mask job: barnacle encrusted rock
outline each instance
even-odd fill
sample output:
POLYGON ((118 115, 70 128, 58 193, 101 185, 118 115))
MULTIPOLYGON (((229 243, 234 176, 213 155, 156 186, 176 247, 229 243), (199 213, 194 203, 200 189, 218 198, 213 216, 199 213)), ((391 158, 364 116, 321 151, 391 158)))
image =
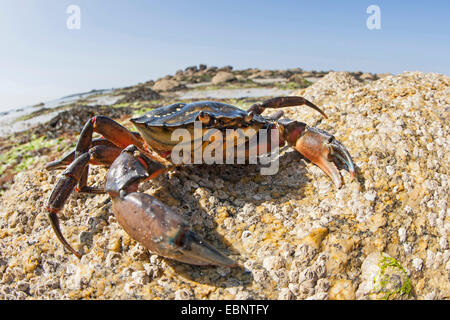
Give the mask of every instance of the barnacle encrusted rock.
MULTIPOLYGON (((124 232, 116 222, 108 196, 72 194, 61 214, 62 231, 69 242, 85 253, 81 261, 65 251, 51 230, 44 206, 60 172, 46 172, 43 167, 45 162, 57 157, 56 145, 31 168, 16 175, 13 184, 0 198, 0 299, 250 299, 362 299, 366 298, 413 299, 449 299, 450 252, 448 246, 449 222, 449 130, 450 80, 448 76, 434 73, 406 72, 399 75, 386 75, 378 80, 364 83, 349 73, 338 72, 327 75, 299 93, 325 110, 328 120, 304 108, 286 108, 285 117, 302 121, 330 132, 347 147, 358 167, 357 182, 344 170, 344 187, 336 189, 320 169, 304 161, 299 154, 288 149, 281 152, 278 174, 271 176, 261 176, 258 166, 192 166, 184 167, 141 185, 140 190, 158 197, 190 221, 197 233, 239 263, 241 267, 232 269, 192 266, 171 261, 147 252, 124 232), (369 257, 380 257, 373 265, 378 268, 373 277, 365 277, 369 257), (375 282, 370 290, 366 285, 371 278, 375 282)), ((106 169, 91 166, 89 184, 98 187, 103 184, 106 169)), ((73 133, 61 142, 69 145, 77 138, 73 133)))

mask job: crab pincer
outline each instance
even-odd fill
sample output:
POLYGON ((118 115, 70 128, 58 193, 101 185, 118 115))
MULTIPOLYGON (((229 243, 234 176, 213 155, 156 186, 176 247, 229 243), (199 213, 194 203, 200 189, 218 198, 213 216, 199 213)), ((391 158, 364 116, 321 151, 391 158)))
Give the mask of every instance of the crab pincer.
POLYGON ((320 129, 312 127, 308 127, 302 135, 295 142, 294 148, 309 160, 318 166, 330 177, 337 188, 341 188, 342 184, 342 177, 337 167, 337 166, 343 166, 351 175, 353 180, 355 177, 355 167, 352 159, 349 153, 342 143, 335 139, 334 136, 320 129))
POLYGON ((148 194, 137 192, 139 182, 150 178, 164 170, 161 164, 153 161, 138 152, 136 147, 130 146, 123 150, 111 166, 108 172, 105 189, 111 196, 113 205, 112 209, 118 222, 131 237, 156 254, 182 262, 197 265, 217 265, 229 267, 235 266, 235 262, 217 250, 192 231, 187 221, 163 203, 148 194))

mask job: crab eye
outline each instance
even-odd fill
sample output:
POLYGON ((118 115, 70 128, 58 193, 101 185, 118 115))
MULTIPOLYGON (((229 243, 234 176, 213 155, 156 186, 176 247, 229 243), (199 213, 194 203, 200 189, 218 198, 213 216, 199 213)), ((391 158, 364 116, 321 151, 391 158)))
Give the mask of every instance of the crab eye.
POLYGON ((254 112, 252 111, 251 111, 244 117, 244 121, 248 123, 252 121, 254 116, 254 112))
POLYGON ((211 118, 209 114, 202 112, 200 112, 197 117, 202 123, 206 125, 210 123, 211 118))

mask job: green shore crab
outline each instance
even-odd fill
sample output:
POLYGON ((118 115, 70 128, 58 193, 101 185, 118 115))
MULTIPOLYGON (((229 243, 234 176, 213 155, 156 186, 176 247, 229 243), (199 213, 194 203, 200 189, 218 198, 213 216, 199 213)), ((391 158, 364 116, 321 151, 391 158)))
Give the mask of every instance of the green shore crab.
MULTIPOLYGON (((188 222, 163 203, 151 196, 137 191, 139 183, 145 180, 152 179, 176 167, 172 160, 172 152, 178 142, 172 140, 172 134, 177 129, 194 130, 195 122, 201 122, 203 129, 215 129, 223 132, 230 129, 265 131, 270 138, 266 141, 258 141, 256 149, 258 155, 266 154, 273 145, 280 146, 289 145, 310 161, 321 168, 333 181, 339 189, 342 185, 342 177, 337 167, 348 169, 353 179, 355 175, 355 166, 349 153, 344 146, 329 133, 294 120, 280 119, 284 113, 280 110, 270 117, 265 117, 260 114, 267 108, 278 109, 293 106, 305 105, 316 110, 326 117, 322 110, 306 99, 296 96, 274 98, 253 105, 246 111, 231 105, 210 101, 203 101, 186 104, 178 103, 156 109, 131 120, 139 132, 132 132, 113 120, 103 116, 96 116, 88 120, 82 130, 75 150, 60 159, 47 164, 46 168, 50 170, 68 166, 57 182, 47 202, 47 211, 53 229, 65 248, 80 258, 81 254, 71 247, 62 235, 57 215, 74 189, 80 192, 99 194, 108 193, 112 199, 112 209, 118 222, 131 237, 155 254, 186 263, 197 265, 218 265, 230 267, 235 266, 235 262, 203 240, 191 230, 188 222), (109 167, 104 190, 87 186, 88 165, 103 165, 109 167), (103 136, 98 139, 92 138, 94 132, 103 136)), ((223 141, 223 146, 231 144, 236 147, 237 140, 223 141)), ((245 143, 246 156, 250 154, 248 139, 245 143)), ((189 142, 194 149, 195 142, 193 138, 189 142)), ((205 148, 209 143, 201 143, 201 149, 205 148)))

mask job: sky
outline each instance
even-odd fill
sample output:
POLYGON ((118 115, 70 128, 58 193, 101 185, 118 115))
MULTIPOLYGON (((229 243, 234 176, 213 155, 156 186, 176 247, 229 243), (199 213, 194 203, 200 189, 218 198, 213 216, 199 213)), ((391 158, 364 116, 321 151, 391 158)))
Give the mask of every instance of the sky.
POLYGON ((406 71, 436 72, 450 75, 450 1, 353 0, 337 1, 286 1, 215 0, 165 1, 137 0, 132 1, 96 0, 0 0, 0 111, 21 107, 55 99, 70 94, 98 89, 123 87, 158 78, 189 66, 203 63, 212 66, 232 65, 236 69, 254 68, 273 69, 301 68, 308 70, 361 71, 379 73, 389 72, 396 74, 406 71), (369 29, 366 22, 373 12, 367 13, 369 5, 377 5, 380 9, 380 29, 369 29), (79 29, 69 29, 66 24, 73 25, 74 12, 66 12, 71 4, 79 7, 79 29))

